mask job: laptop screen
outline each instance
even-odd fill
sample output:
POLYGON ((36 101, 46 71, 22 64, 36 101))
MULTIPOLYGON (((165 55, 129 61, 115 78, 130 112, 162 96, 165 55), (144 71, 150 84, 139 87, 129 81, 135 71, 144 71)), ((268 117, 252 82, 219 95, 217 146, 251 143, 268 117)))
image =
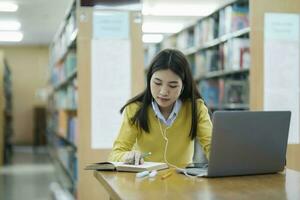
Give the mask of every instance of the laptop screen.
POLYGON ((222 176, 241 175, 256 174, 275 173, 284 169, 287 144, 290 120, 291 112, 287 111, 216 111, 213 115, 213 128, 211 149, 209 161, 208 176, 222 176))

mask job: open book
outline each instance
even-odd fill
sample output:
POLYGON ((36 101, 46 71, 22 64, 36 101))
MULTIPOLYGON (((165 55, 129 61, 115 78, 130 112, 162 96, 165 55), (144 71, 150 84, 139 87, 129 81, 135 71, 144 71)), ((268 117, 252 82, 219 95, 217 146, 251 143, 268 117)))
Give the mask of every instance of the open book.
POLYGON ((86 166, 85 169, 88 170, 113 170, 120 171, 135 172, 139 172, 149 170, 147 171, 155 170, 159 170, 168 168, 168 166, 166 163, 154 162, 144 162, 143 164, 137 165, 124 164, 124 162, 98 162, 100 163, 96 163, 86 166))

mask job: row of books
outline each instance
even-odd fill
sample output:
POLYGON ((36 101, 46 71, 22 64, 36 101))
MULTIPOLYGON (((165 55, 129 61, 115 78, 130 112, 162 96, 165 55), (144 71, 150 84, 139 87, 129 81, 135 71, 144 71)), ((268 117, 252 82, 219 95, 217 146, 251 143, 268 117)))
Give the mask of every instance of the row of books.
POLYGON ((68 119, 67 138, 70 142, 77 146, 78 140, 78 132, 79 134, 78 120, 77 116, 70 116, 68 119))
MULTIPOLYGON (((211 48, 204 51, 200 51, 196 53, 195 58, 194 70, 193 74, 195 78, 203 76, 209 72, 218 71, 222 70, 223 71, 234 71, 246 69, 250 69, 250 44, 248 38, 234 38, 226 42, 215 48, 211 48)), ((193 65, 193 61, 191 61, 192 66, 193 65)))
POLYGON ((72 192, 76 191, 76 186, 78 179, 78 163, 76 151, 73 145, 69 145, 72 143, 65 138, 56 131, 58 128, 58 117, 59 115, 57 111, 55 114, 48 115, 47 124, 46 134, 48 143, 50 148, 49 147, 49 152, 54 161, 57 165, 55 170, 58 175, 59 173, 59 180, 62 180, 62 183, 64 183, 64 187, 68 188, 68 190, 72 192), (68 177, 68 184, 65 185, 66 181, 65 178, 68 177))
POLYGON ((56 109, 75 110, 77 109, 78 105, 78 85, 77 78, 74 78, 74 79, 70 81, 70 83, 63 88, 54 93, 54 106, 56 109))
POLYGON ((218 108, 223 107, 227 105, 248 105, 249 103, 249 81, 246 79, 233 79, 229 78, 225 79, 223 78, 219 78, 221 79, 215 79, 201 80, 199 83, 198 87, 201 94, 208 107, 213 108, 218 108))
POLYGON ((194 47, 195 45, 194 32, 194 28, 192 27, 193 28, 189 28, 184 31, 180 32, 177 37, 177 41, 176 46, 178 49, 187 49, 191 47, 194 47))
POLYGON ((77 59, 76 52, 73 50, 72 50, 68 52, 64 60, 60 62, 56 63, 56 65, 52 68, 51 77, 51 83, 56 86, 62 83, 68 79, 77 69, 77 59))
POLYGON ((3 63, 5 64, 4 67, 3 80, 4 98, 5 101, 3 102, 5 103, 4 107, 7 112, 11 112, 12 110, 12 78, 12 74, 10 69, 6 61, 3 63))
MULTIPOLYGON (((4 62, 3 69, 0 65, 0 70, 3 70, 3 74, 0 72, 3 76, 4 77, 0 77, 3 81, 3 84, 0 90, 3 90, 3 96, 0 96, 2 102, 0 104, 3 102, 3 110, 1 110, 2 117, 4 113, 4 118, 0 117, 0 120, 3 120, 0 124, 4 125, 0 127, 2 130, 0 130, 0 136, 3 129, 3 137, 4 138, 0 138, 0 142, 2 142, 3 146, 3 152, 0 148, 0 153, 4 154, 3 155, 3 160, 0 160, 0 166, 2 162, 5 164, 9 163, 11 161, 12 153, 12 147, 13 125, 13 118, 12 116, 13 110, 12 79, 12 72, 7 62, 4 58, 4 62)), ((1 82, 0 80, 0 84, 1 86, 1 82)))
MULTIPOLYGON (((58 157, 59 161, 70 178, 71 178, 72 182, 76 184, 78 179, 78 172, 77 167, 78 169, 78 163, 76 154, 74 154, 73 149, 69 147, 62 144, 57 144, 56 149, 57 147, 56 156, 58 157)), ((58 143, 60 143, 59 141, 58 143)))
POLYGON ((195 25, 195 42, 193 46, 202 46, 206 43, 218 37, 218 16, 219 15, 215 14, 210 17, 202 20, 195 25))
POLYGON ((219 47, 220 61, 220 67, 218 68, 225 70, 234 70, 245 69, 249 69, 250 65, 250 43, 249 38, 234 38, 226 42, 219 47))
POLYGON ((75 7, 73 7, 73 9, 67 18, 64 22, 65 24, 62 26, 63 28, 56 37, 57 37, 51 48, 52 48, 50 58, 53 64, 57 63, 64 55, 68 50, 68 49, 73 42, 76 37, 77 32, 76 15, 75 11, 75 7))
POLYGON ((64 140, 67 145, 75 147, 77 144, 78 132, 79 134, 78 125, 78 119, 76 115, 70 115, 67 111, 63 110, 59 110, 51 115, 48 119, 48 125, 47 123, 48 130, 51 130, 50 133, 58 136, 63 140, 64 140))
POLYGON ((59 163, 58 167, 55 169, 56 173, 60 175, 59 178, 63 177, 61 182, 63 187, 73 194, 76 194, 76 189, 78 176, 77 151, 78 122, 77 117, 78 98, 77 65, 76 42, 77 34, 78 32, 77 17, 77 1, 71 1, 70 6, 63 21, 60 26, 50 47, 50 68, 51 78, 50 82, 51 86, 49 90, 50 92, 47 109, 48 109, 47 122, 47 135, 48 143, 51 149, 55 163, 59 163), (65 184, 66 180, 64 180, 66 176, 71 178, 72 181, 65 184))
MULTIPOLYGON (((192 70, 195 78, 204 75, 208 72, 216 71, 221 70, 227 71, 249 69, 250 67, 250 42, 249 38, 243 37, 239 37, 237 38, 233 38, 217 46, 211 48, 205 49, 198 51, 194 54, 190 54, 187 56, 192 67, 192 70)), ((149 66, 150 59, 154 57, 159 50, 159 45, 149 45, 145 54, 145 67, 149 66)))
POLYGON ((221 10, 220 9, 219 16, 219 24, 218 33, 219 37, 223 36, 224 35, 244 28, 249 27, 249 8, 248 3, 244 1, 240 1, 240 3, 238 2, 234 4, 228 6, 221 10))
MULTIPOLYGON (((226 34, 228 34, 249 27, 249 13, 248 4, 244 3, 241 4, 237 3, 228 6, 222 9, 218 12, 206 18, 200 20, 193 26, 186 29, 179 33, 176 39, 176 44, 174 47, 181 49, 187 49, 193 47, 199 47, 203 46, 207 43, 217 38, 219 38, 226 34)), ((168 42, 172 41, 172 39, 168 42)))

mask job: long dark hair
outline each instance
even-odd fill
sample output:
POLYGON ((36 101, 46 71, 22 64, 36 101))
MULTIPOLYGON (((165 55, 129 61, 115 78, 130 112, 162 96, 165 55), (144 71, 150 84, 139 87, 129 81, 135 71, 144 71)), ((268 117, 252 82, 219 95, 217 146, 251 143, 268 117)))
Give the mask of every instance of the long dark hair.
POLYGON ((197 88, 191 72, 189 63, 184 54, 176 49, 164 49, 157 54, 151 61, 147 75, 147 82, 146 89, 141 93, 131 99, 121 108, 120 112, 122 113, 126 106, 134 102, 140 102, 141 106, 140 107, 130 121, 134 124, 137 124, 140 129, 141 127, 144 131, 149 133, 149 128, 147 116, 147 107, 152 103, 152 97, 150 89, 150 81, 152 76, 156 71, 169 69, 179 76, 183 83, 183 91, 179 97, 183 102, 188 99, 191 100, 191 113, 192 119, 190 132, 189 136, 193 139, 197 136, 197 124, 198 118, 197 111, 196 100, 200 98, 202 99, 197 88))

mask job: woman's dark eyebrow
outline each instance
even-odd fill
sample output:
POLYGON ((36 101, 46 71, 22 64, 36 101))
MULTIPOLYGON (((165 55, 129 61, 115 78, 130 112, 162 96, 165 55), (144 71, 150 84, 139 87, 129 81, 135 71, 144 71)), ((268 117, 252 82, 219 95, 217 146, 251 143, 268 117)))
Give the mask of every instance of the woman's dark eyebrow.
MULTIPOLYGON (((178 84, 178 81, 169 81, 171 82, 167 82, 170 84, 178 84)), ((162 80, 158 78, 155 77, 154 79, 157 81, 163 82, 162 81, 162 80)))

